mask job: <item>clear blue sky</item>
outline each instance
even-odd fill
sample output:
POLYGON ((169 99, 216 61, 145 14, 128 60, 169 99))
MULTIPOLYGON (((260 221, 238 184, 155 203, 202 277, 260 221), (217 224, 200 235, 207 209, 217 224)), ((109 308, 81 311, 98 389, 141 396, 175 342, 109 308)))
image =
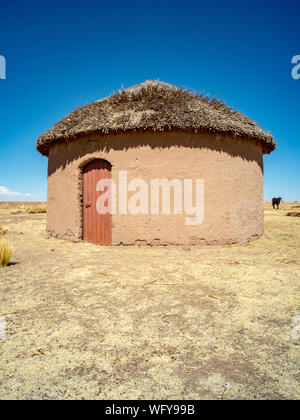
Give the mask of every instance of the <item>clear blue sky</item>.
POLYGON ((300 200, 300 126, 299 122, 300 100, 300 80, 291 78, 292 56, 300 54, 300 2, 295 0, 233 1, 141 1, 59 0, 45 1, 2 0, 0 12, 0 55, 5 56, 7 64, 7 80, 0 80, 0 200, 42 200, 46 199, 47 159, 35 151, 35 143, 38 136, 76 107, 108 95, 122 86, 128 87, 148 79, 157 79, 222 98, 227 103, 256 121, 273 134, 278 144, 277 151, 264 158, 265 170, 265 199, 280 195, 286 200, 300 200), (32 195, 4 195, 9 191, 32 195))

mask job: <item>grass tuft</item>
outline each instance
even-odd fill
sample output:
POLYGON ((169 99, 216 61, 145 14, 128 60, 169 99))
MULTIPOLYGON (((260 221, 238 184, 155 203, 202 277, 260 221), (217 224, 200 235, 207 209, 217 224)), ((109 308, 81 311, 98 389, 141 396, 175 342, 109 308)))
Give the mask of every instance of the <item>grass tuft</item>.
POLYGON ((2 239, 1 241, 0 239, 0 267, 4 267, 8 265, 10 261, 12 254, 12 248, 8 242, 6 240, 2 239))
POLYGON ((46 213, 47 211, 47 209, 46 205, 34 206, 29 206, 21 205, 17 208, 20 210, 25 212, 26 213, 31 214, 46 213))
POLYGON ((1 220, 0 223, 0 236, 2 236, 6 233, 5 232, 2 225, 1 220))

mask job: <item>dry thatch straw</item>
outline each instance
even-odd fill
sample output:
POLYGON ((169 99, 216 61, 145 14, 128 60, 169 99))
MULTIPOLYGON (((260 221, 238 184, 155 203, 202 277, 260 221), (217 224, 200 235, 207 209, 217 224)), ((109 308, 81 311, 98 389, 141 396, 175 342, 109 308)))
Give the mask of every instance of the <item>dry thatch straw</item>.
POLYGON ((121 91, 111 96, 74 110, 67 116, 39 137, 36 147, 43 155, 48 156, 50 147, 57 142, 65 142, 85 135, 98 133, 102 134, 133 131, 163 131, 175 129, 197 132, 221 133, 241 137, 246 137, 262 144, 264 153, 269 153, 275 149, 276 145, 271 134, 264 131, 254 122, 242 114, 225 105, 221 100, 212 99, 202 94, 197 94, 159 81, 147 81, 143 83, 121 91))
POLYGON ((1 241, 0 239, 0 266, 4 267, 8 265, 10 261, 12 254, 12 248, 6 240, 2 239, 1 241))

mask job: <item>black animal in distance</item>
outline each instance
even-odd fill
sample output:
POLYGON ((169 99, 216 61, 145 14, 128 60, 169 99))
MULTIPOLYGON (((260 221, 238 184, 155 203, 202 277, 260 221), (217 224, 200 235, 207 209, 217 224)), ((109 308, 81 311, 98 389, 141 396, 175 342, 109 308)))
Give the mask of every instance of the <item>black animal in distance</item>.
POLYGON ((276 198, 273 198, 272 201, 272 205, 274 210, 275 208, 275 204, 277 207, 278 210, 279 208, 279 206, 282 200, 282 198, 280 197, 276 198))

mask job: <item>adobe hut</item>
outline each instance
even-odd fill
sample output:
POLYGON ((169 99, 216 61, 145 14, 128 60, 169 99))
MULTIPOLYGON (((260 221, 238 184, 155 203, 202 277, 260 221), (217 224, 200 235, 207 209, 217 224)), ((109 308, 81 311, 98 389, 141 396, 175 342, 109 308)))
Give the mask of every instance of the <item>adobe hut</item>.
POLYGON ((165 83, 156 81, 147 81, 75 110, 40 137, 37 142, 37 150, 48 158, 48 210, 47 229, 50 234, 59 238, 107 245, 132 244, 166 245, 229 244, 247 241, 258 238, 263 234, 263 154, 268 154, 274 150, 276 145, 271 135, 262 130, 256 123, 217 100, 198 95, 165 83), (99 200, 102 196, 102 207, 109 207, 109 211, 99 211, 99 200), (105 184, 107 179, 111 179, 111 184, 105 184), (104 184, 98 184, 102 178, 104 184))

